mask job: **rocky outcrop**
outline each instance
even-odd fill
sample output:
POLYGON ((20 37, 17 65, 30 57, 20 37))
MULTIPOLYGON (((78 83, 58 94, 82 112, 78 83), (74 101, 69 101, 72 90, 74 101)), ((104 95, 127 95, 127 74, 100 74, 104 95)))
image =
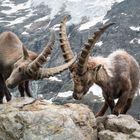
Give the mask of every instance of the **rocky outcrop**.
POLYGON ((85 105, 71 104, 66 104, 62 106, 60 105, 54 105, 42 100, 37 100, 30 98, 16 98, 18 99, 14 99, 6 104, 0 105, 0 140, 97 140, 97 132, 95 118, 93 114, 85 105))
POLYGON ((62 105, 56 105, 52 104, 45 100, 39 100, 31 98, 16 98, 5 104, 0 105, 0 140, 140 140, 140 126, 132 116, 128 115, 118 115, 120 116, 111 115, 95 118, 93 114, 88 107, 82 104, 69 103, 62 105))
POLYGON ((140 140, 140 126, 134 119, 134 118, 128 115, 121 115, 117 116, 113 115, 108 115, 110 116, 101 117, 97 118, 98 135, 99 139, 100 140, 140 140))
MULTIPOLYGON (((10 13, 8 14, 8 10, 11 10, 11 5, 7 6, 2 2, 8 3, 8 0, 0 1, 0 19, 1 17, 0 26, 0 33, 6 30, 10 30, 16 33, 27 47, 29 49, 38 53, 40 52, 48 41, 50 34, 50 28, 53 28, 60 23, 61 20, 64 15, 67 15, 69 21, 71 18, 71 14, 65 11, 65 5, 60 11, 54 18, 50 20, 51 19, 37 20, 50 15, 51 11, 48 7, 43 4, 35 8, 31 7, 23 10, 19 10, 15 13, 10 13), (22 22, 19 22, 15 24, 10 23, 16 21, 16 19, 20 19, 22 22), (3 13, 3 10, 7 11, 3 13), (25 19, 24 17, 29 17, 25 19), (24 20, 22 21, 22 17, 24 20)), ((140 25, 139 21, 140 17, 140 9, 139 11, 140 4, 139 0, 125 0, 120 3, 115 3, 112 7, 107 13, 104 19, 105 20, 110 23, 115 22, 116 24, 109 28, 102 36, 100 40, 102 45, 100 46, 99 44, 94 48, 93 53, 94 56, 101 55, 106 56, 113 51, 117 49, 124 49, 134 56, 140 64, 140 53, 139 49, 140 43, 139 39, 140 37, 140 25)), ((71 77, 69 71, 66 71, 60 74, 62 75, 56 75, 59 80, 54 80, 46 79, 33 82, 30 82, 30 88, 34 97, 39 96, 36 94, 41 94, 46 99, 50 99, 54 97, 59 93, 73 90, 73 86, 71 77)), ((81 24, 80 22, 76 24, 67 24, 67 31, 72 50, 77 53, 79 53, 83 45, 87 40, 88 36, 89 38, 97 28, 102 26, 100 22, 88 29, 80 31, 79 28, 81 24)), ((54 49, 52 50, 52 54, 50 60, 46 65, 49 67, 57 66, 65 62, 64 61, 60 47, 58 31, 56 29, 56 41, 54 49)), ((134 117, 139 119, 140 113, 140 99, 136 99, 129 113, 134 117)), ((101 103, 96 102, 92 103, 90 96, 88 101, 82 101, 82 103, 90 105, 90 108, 93 108, 93 111, 96 112, 100 106, 101 103)), ((28 0, 9 0, 18 7, 19 2, 25 6, 27 5, 23 2, 28 2, 28 0)), ((62 98, 56 103, 62 104, 68 101, 62 98)), ((18 93, 16 89, 16 93, 14 94, 19 95, 19 91, 18 93)), ((85 20, 84 23, 89 22, 85 20)), ((71 98, 70 101, 67 102, 71 102, 71 98)))

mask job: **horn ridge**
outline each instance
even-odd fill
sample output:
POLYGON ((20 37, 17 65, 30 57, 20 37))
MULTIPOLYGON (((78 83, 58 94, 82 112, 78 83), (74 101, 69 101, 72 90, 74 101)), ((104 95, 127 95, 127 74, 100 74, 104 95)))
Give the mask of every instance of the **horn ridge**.
POLYGON ((51 34, 51 36, 49 41, 43 50, 34 61, 31 62, 28 67, 27 72, 30 68, 30 71, 36 71, 40 68, 42 64, 46 62, 47 60, 48 55, 52 54, 51 53, 51 51, 53 48, 55 40, 55 36, 53 31, 51 34))
POLYGON ((73 57, 74 59, 74 55, 72 50, 71 50, 67 35, 66 30, 66 24, 67 18, 66 15, 60 23, 59 38, 61 50, 62 50, 64 59, 65 59, 65 62, 67 62, 71 60, 73 57))
POLYGON ((107 28, 114 24, 115 23, 111 23, 109 24, 102 26, 104 27, 99 28, 99 30, 93 33, 95 34, 91 37, 93 38, 89 38, 87 43, 84 44, 84 48, 82 50, 80 54, 79 59, 80 60, 80 59, 84 61, 79 61, 78 62, 77 64, 78 68, 77 66, 78 73, 82 74, 81 73, 81 72, 84 73, 86 71, 87 67, 87 63, 90 53, 91 49, 95 46, 95 44, 97 41, 107 28))
POLYGON ((62 65, 51 68, 43 68, 39 69, 38 73, 38 77, 41 78, 50 78, 48 77, 53 76, 62 72, 70 67, 72 66, 70 65, 74 65, 73 64, 76 60, 77 56, 75 56, 75 57, 68 62, 69 63, 62 64, 62 65))

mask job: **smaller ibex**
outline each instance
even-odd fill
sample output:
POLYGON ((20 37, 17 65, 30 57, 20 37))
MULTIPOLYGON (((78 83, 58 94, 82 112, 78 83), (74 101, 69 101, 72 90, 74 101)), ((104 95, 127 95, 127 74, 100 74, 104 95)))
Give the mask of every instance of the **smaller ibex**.
MULTIPOLYGON (((54 33, 51 34, 50 40, 44 49, 39 55, 34 57, 33 59, 31 56, 31 52, 32 54, 34 53, 30 51, 25 48, 23 44, 20 40, 14 33, 10 32, 2 32, 4 33, 0 34, 0 68, 1 66, 0 73, 0 103, 4 102, 3 101, 3 96, 6 95, 6 99, 9 101, 11 99, 10 94, 7 88, 7 87, 12 88, 20 84, 26 84, 27 88, 28 86, 28 82, 26 81, 32 80, 36 80, 49 77, 59 73, 63 71, 69 67, 74 62, 76 58, 73 59, 67 63, 53 68, 42 68, 42 64, 46 62, 47 60, 48 55, 50 54, 53 47, 55 38, 54 37, 54 33), (6 80, 6 85, 5 83, 6 80)), ((23 87, 22 90, 26 90, 26 87, 23 87)))
POLYGON ((14 88, 16 86, 20 83, 29 80, 36 80, 46 78, 50 78, 48 77, 53 76, 69 68, 69 66, 73 64, 76 59, 76 57, 72 59, 72 60, 67 63, 60 66, 55 67, 51 68, 42 68, 42 66, 47 60, 48 55, 50 54, 52 49, 54 45, 54 34, 53 32, 48 43, 44 49, 38 56, 36 59, 32 61, 29 56, 28 52, 24 46, 23 47, 23 57, 18 60, 14 65, 13 70, 10 76, 6 81, 6 85, 10 88, 14 88))
MULTIPOLYGON (((105 100, 105 102, 103 106, 100 111, 95 115, 97 116, 95 117, 104 115, 109 105, 112 113, 117 115, 121 113, 121 114, 125 114, 128 110, 130 107, 135 93, 138 87, 140 79, 140 74, 139 65, 135 59, 129 54, 126 51, 122 50, 118 50, 112 53, 107 57, 106 58, 102 57, 90 57, 90 52, 93 46, 95 46, 96 41, 100 38, 101 34, 110 26, 112 25, 112 23, 107 25, 106 25, 101 28, 97 31, 94 34, 88 41, 84 46, 77 60, 70 68, 70 69, 74 83, 74 90, 73 95, 74 99, 78 100, 82 98, 82 96, 86 94, 91 86, 95 83, 101 87, 103 92, 103 96, 105 100), (118 101, 115 105, 114 99, 117 99, 118 97, 118 101)), ((67 62, 71 60, 74 56, 74 55, 70 47, 66 33, 66 18, 64 18, 60 25, 60 31, 59 35, 60 35, 61 48, 63 52, 63 57, 65 58, 65 62, 67 62)))

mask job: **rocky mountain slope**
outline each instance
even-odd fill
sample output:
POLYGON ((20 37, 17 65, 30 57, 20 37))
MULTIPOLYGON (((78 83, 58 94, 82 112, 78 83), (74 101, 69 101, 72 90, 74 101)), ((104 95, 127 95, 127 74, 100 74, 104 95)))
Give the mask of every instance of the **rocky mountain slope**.
MULTIPOLYGON (((93 51, 93 56, 100 55, 107 56, 111 52, 117 49, 121 48, 126 50, 135 57, 140 64, 140 53, 139 49, 140 43, 140 22, 139 24, 140 16, 140 4, 139 0, 109 0, 105 1, 99 0, 94 1, 90 0, 85 1, 79 0, 75 3, 73 0, 55 1, 47 1, 39 0, 41 1, 33 0, 0 0, 0 33, 6 30, 10 30, 16 33, 28 48, 38 53, 40 53, 43 48, 47 42, 50 34, 50 29, 55 30, 56 34, 56 40, 55 47, 51 55, 50 62, 46 65, 49 67, 57 66, 64 62, 60 48, 60 45, 58 37, 58 26, 63 16, 67 15, 68 17, 67 31, 69 38, 70 43, 72 48, 74 52, 78 53, 86 40, 92 35, 94 31, 104 23, 116 22, 116 24, 110 28, 104 33, 99 41, 93 51)), ((64 93, 66 97, 73 89, 72 82, 69 71, 64 71, 61 75, 40 81, 35 81, 31 82, 31 87, 32 93, 35 97, 40 95, 47 99, 50 99, 57 96, 58 93, 64 93)), ((137 110, 140 112, 139 106, 137 110)), ((99 92, 99 90, 96 91, 99 92)))

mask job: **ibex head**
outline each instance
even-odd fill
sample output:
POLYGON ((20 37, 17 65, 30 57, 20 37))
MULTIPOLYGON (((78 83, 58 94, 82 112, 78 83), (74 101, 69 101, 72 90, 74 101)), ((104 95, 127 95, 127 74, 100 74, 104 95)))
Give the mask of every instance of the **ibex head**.
POLYGON ((23 54, 22 58, 19 59, 14 65, 13 71, 12 72, 10 76, 6 81, 6 83, 7 87, 12 88, 16 87, 18 84, 24 81, 31 80, 35 80, 45 78, 47 78, 54 75, 59 73, 63 71, 69 67, 74 62, 76 58, 73 59, 67 63, 57 67, 51 68, 41 68, 43 63, 45 63, 47 60, 48 55, 50 54, 52 49, 54 45, 54 39, 55 41, 54 34, 53 32, 48 43, 44 49, 38 56, 35 60, 32 61, 29 56, 27 49, 23 46, 23 54))
POLYGON ((72 76, 74 84, 74 88, 73 95, 74 99, 79 100, 88 92, 89 88, 93 85, 96 80, 98 73, 102 67, 102 65, 98 65, 92 68, 93 69, 88 69, 83 73, 80 74, 79 71, 75 70, 72 72, 72 76))
MULTIPOLYGON (((77 60, 70 68, 71 74, 72 72, 72 76, 74 83, 74 88, 73 97, 78 100, 82 98, 82 96, 86 94, 91 86, 95 81, 97 77, 99 71, 103 68, 101 64, 91 63, 90 60, 89 55, 90 57, 90 52, 92 48, 100 37, 103 32, 110 26, 114 24, 115 23, 111 23, 111 24, 106 25, 101 28, 97 31, 96 31, 92 37, 93 38, 88 39, 88 42, 84 44, 84 47, 81 52, 78 56, 79 56, 77 60)), ((71 49, 69 44, 67 35, 66 34, 66 27, 65 22, 66 24, 66 18, 65 18, 61 21, 60 26, 60 30, 59 34, 60 38, 61 48, 63 52, 63 58, 64 56, 66 63, 74 57, 74 55, 71 49)))

